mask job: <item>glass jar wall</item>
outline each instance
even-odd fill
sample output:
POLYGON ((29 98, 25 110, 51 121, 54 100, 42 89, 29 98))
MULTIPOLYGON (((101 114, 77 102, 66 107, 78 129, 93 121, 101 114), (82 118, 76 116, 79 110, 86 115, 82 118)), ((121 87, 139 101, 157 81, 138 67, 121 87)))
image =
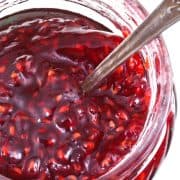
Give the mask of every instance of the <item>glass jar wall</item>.
MULTIPOLYGON (((147 74, 148 82, 151 90, 151 96, 145 123, 136 143, 132 146, 130 150, 107 171, 97 177, 93 177, 91 178, 108 179, 142 179, 146 180, 151 179, 159 165, 159 164, 167 152, 172 132, 173 122, 175 114, 175 109, 176 109, 172 78, 172 72, 167 51, 162 38, 156 38, 154 41, 147 45, 140 51, 141 57, 144 61, 143 64, 147 74)), ((51 18, 55 18, 62 17, 62 12, 64 12, 67 17, 66 11, 77 14, 75 16, 83 16, 87 18, 86 21, 90 21, 89 25, 95 29, 111 32, 116 36, 119 36, 125 38, 144 20, 147 15, 147 13, 143 7, 136 1, 128 0, 123 1, 105 0, 37 0, 39 1, 31 0, 23 1, 3 1, 0 5, 0 33, 1 37, 0 42, 0 46, 4 44, 4 39, 2 35, 5 29, 10 26, 15 28, 16 24, 24 21, 46 17, 51 18)), ((2 175, 12 178, 11 173, 3 172, 7 170, 1 170, 2 175)), ((75 175, 68 177, 68 173, 67 178, 76 178, 75 175)), ((4 153, 2 146, 1 147, 1 154, 4 153)), ((135 120, 138 121, 139 115, 135 120)), ((0 129, 4 129, 3 125, 0 129)), ((104 113, 108 111, 105 110, 104 113)))

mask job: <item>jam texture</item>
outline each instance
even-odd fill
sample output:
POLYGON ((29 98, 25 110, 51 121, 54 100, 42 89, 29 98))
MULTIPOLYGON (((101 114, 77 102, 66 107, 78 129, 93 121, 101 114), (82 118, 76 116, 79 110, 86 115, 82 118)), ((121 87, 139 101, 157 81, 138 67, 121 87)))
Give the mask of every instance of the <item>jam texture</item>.
POLYGON ((136 143, 143 128, 147 115, 150 97, 150 89, 146 72, 147 64, 144 66, 144 59, 140 52, 131 57, 128 61, 123 64, 95 90, 88 94, 81 93, 81 85, 84 80, 93 70, 124 38, 98 28, 95 23, 80 17, 70 19, 60 18, 40 18, 24 21, 18 24, 10 26, 0 31, 0 142, 0 174, 13 179, 21 179, 60 180, 67 179, 72 180, 81 179, 83 180, 94 179, 105 173, 122 160, 124 156, 128 154, 136 143))

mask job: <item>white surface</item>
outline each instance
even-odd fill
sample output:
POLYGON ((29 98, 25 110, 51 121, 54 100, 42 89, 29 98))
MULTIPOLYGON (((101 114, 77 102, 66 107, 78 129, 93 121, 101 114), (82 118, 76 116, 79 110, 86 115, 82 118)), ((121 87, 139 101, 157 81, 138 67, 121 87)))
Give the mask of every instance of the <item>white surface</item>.
MULTIPOLYGON (((180 115, 180 107, 179 105, 178 111, 177 118, 176 118, 174 134, 168 155, 162 163, 159 170, 158 171, 153 180, 180 180, 180 129, 180 123, 179 119, 180 115)), ((180 102, 180 51, 180 44, 179 46, 180 40, 180 22, 179 22, 164 33, 163 34, 169 53, 174 73, 174 80, 176 88, 177 94, 177 101, 180 102)), ((153 2, 152 0, 139 0, 149 11, 150 13, 161 1, 162 0, 157 0, 153 2)))

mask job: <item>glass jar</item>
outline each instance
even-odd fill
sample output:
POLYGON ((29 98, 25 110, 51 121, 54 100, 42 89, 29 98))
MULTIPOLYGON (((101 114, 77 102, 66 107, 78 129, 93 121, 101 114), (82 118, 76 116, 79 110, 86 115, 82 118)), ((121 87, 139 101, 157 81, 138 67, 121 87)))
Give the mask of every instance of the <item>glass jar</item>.
MULTIPOLYGON (((131 152, 126 155, 122 161, 98 179, 119 179, 121 180, 126 179, 147 180, 152 178, 159 164, 167 152, 171 137, 176 108, 175 97, 172 78, 172 72, 167 50, 164 43, 163 39, 159 37, 144 47, 141 51, 145 59, 148 59, 148 75, 150 84, 152 91, 152 95, 145 127, 142 132, 137 144, 133 147, 131 152)), ((135 0, 5 0, 0 2, 0 28, 13 22, 14 18, 11 15, 22 11, 41 8, 49 9, 65 10, 80 14, 89 18, 103 25, 111 31, 117 34, 122 34, 122 27, 124 32, 123 36, 127 36, 131 32, 144 20, 147 15, 146 10, 142 7, 140 3, 135 0)), ((32 16, 36 17, 37 13, 32 16)))

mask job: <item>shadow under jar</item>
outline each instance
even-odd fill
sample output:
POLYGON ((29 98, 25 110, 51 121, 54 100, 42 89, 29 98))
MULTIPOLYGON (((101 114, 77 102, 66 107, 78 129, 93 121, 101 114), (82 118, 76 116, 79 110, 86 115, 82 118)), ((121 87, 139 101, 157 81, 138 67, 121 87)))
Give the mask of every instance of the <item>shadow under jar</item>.
POLYGON ((128 0, 124 1, 116 0, 37 0, 22 1, 1 1, 0 6, 0 130, 0 174, 11 179, 67 179, 71 180, 80 179, 84 180, 93 179, 111 179, 148 180, 152 178, 161 161, 167 152, 170 141, 176 108, 172 77, 172 72, 167 51, 162 38, 157 38, 131 57, 114 72, 96 89, 87 95, 83 94, 80 87, 86 76, 120 43, 145 19, 147 13, 137 1, 128 0))

